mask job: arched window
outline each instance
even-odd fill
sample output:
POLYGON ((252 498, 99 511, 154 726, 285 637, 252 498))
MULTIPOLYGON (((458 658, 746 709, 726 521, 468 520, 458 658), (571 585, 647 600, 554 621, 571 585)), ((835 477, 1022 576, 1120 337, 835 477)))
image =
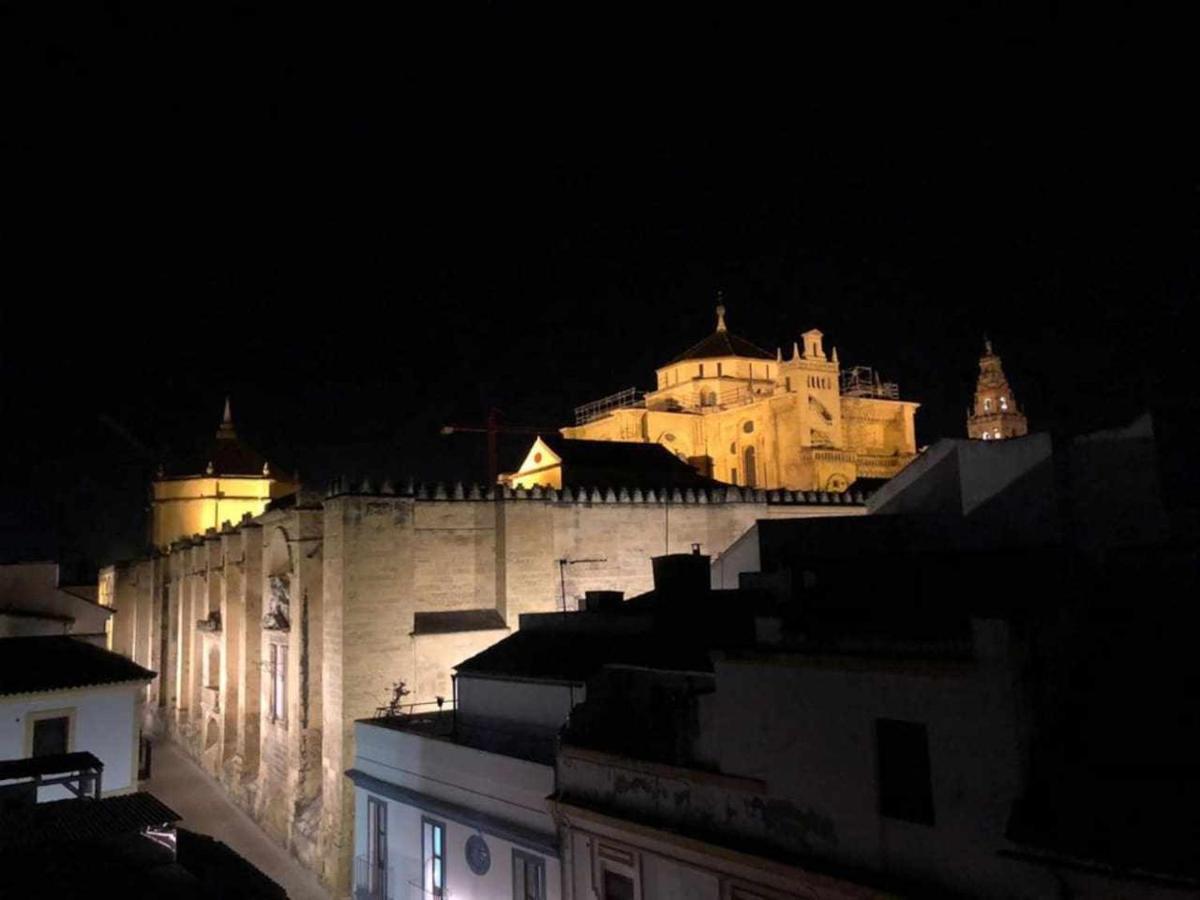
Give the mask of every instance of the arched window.
POLYGON ((989 440, 990 438, 990 433, 989 433, 985 431, 982 435, 982 439, 985 440, 989 440))
POLYGON ((991 398, 985 398, 983 405, 985 413, 991 411, 991 398))
POLYGON ((1008 411, 1008 406, 1007 399, 1005 396, 1001 396, 999 402, 1001 411, 1008 411))
POLYGON ((752 488, 756 486, 756 454, 754 446, 747 446, 743 452, 743 462, 745 477, 745 486, 752 488))

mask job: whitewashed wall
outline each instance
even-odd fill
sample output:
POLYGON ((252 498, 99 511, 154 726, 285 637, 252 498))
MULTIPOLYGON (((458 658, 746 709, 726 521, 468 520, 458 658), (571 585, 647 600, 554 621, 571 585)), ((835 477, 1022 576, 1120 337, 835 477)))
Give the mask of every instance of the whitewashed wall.
MULTIPOLYGON (((102 788, 105 795, 136 790, 137 700, 144 685, 139 683, 105 687, 52 692, 14 699, 0 698, 0 760, 27 757, 26 741, 27 717, 35 712, 74 709, 73 733, 69 749, 72 753, 84 751, 95 754, 104 764, 102 788)), ((74 796, 63 786, 53 786, 39 791, 39 801, 63 799, 74 796)))

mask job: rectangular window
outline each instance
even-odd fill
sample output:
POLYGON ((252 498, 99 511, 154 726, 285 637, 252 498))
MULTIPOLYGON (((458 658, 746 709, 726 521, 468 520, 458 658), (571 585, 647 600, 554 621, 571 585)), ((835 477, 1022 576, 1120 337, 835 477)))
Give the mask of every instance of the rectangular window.
POLYGON ((791 392, 791 383, 790 376, 785 378, 785 386, 787 392, 791 392))
POLYGON ((879 808, 881 816, 927 825, 934 825, 934 814, 927 730, 925 724, 889 719, 876 719, 879 808))
POLYGON ((445 897, 445 824, 426 818, 422 818, 422 853, 423 865, 422 886, 428 896, 445 897))
POLYGON ((274 722, 286 722, 287 697, 286 688, 287 658, 287 646, 273 643, 270 646, 270 691, 269 714, 270 720, 274 722))
POLYGON ((389 897, 387 889, 387 865, 388 861, 387 838, 387 806, 385 802, 373 797, 368 797, 368 807, 367 888, 369 897, 389 897))
POLYGON ((38 719, 33 724, 32 747, 32 756, 44 756, 68 753, 69 744, 70 719, 66 716, 59 717, 38 719))
POLYGON ((704 378, 704 364, 700 363, 698 369, 699 377, 704 378))
POLYGON ((717 374, 720 378, 723 374, 723 364, 719 362, 717 364, 717 374))
POLYGON ((546 900, 545 868, 545 862, 543 858, 514 849, 513 854, 513 900, 546 900))

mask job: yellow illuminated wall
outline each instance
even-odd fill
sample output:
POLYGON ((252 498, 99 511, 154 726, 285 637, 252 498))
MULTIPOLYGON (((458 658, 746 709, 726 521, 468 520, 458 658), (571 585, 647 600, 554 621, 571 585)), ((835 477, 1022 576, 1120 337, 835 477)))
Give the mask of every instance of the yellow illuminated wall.
POLYGON ((271 499, 286 494, 290 486, 269 477, 208 477, 159 479, 153 483, 152 540, 156 547, 165 547, 178 539, 204 533, 209 528, 220 528, 224 522, 238 523, 246 512, 255 517, 263 512, 271 499))

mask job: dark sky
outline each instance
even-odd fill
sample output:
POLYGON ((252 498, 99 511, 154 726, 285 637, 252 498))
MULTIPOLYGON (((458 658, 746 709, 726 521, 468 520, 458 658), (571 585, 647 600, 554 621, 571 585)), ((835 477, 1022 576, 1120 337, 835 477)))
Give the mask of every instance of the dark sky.
POLYGON ((715 291, 724 290, 731 329, 771 349, 819 326, 847 364, 870 363, 919 403, 918 443, 962 434, 983 332, 990 333, 1034 428, 1068 429, 1121 418, 1189 375, 1187 315, 1196 280, 1198 182, 1187 106, 1140 59, 1145 49, 1122 16, 1086 24, 1044 8, 1029 17, 958 4, 888 21, 862 11, 807 21, 631 15, 488 7, 374 19, 327 5, 320 18, 255 3, 202 11, 108 4, 70 19, 40 8, 0 7, 5 104, 0 134, 4 178, 3 369, 4 463, 0 555, 100 562, 136 550, 152 464, 210 438, 229 392, 241 434, 274 460, 307 474, 371 468, 436 477, 483 477, 482 442, 436 435, 443 421, 479 421, 493 404, 514 424, 564 424, 573 406, 627 386, 649 387, 655 367, 711 331, 715 291))

